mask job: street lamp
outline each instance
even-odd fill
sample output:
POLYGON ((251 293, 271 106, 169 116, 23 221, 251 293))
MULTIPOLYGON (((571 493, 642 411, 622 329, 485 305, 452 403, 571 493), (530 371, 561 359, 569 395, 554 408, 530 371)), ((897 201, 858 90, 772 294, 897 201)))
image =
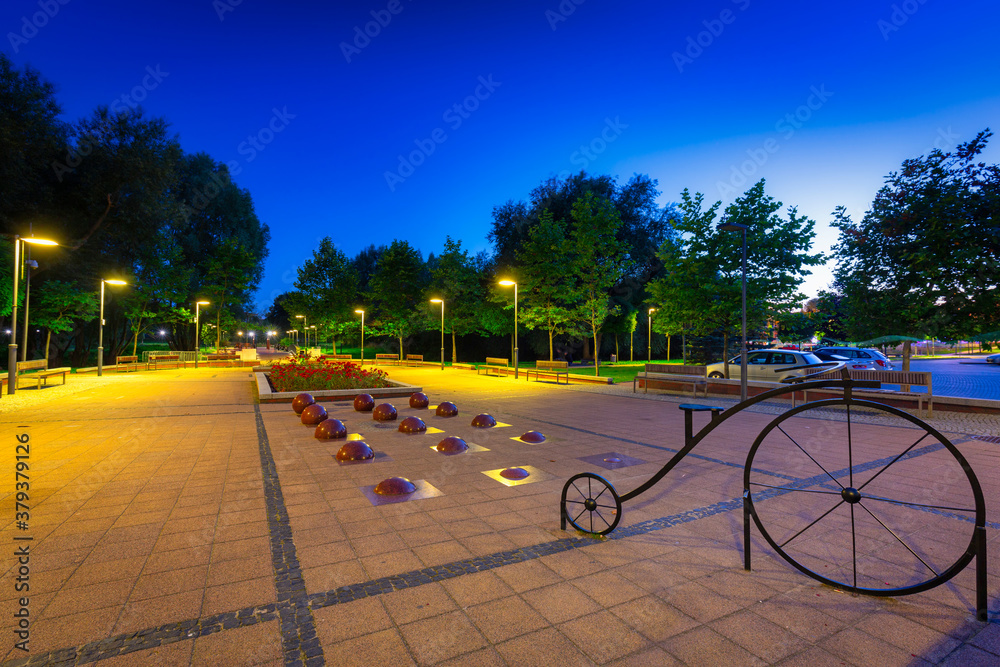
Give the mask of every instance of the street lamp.
POLYGON ((304 339, 304 347, 308 348, 308 323, 307 316, 303 315, 296 315, 295 317, 298 319, 303 319, 304 321, 303 327, 304 339))
POLYGON ((8 395, 16 394, 17 376, 17 352, 16 333, 17 311, 18 282, 20 271, 20 251, 22 243, 30 243, 35 245, 54 246, 59 245, 54 241, 32 237, 23 238, 14 234, 14 267, 13 276, 11 334, 8 352, 8 395))
POLYGON ((503 286, 514 286, 514 313, 515 317, 514 336, 514 354, 515 380, 518 379, 518 353, 517 330, 518 317, 517 314, 517 284, 515 281, 507 280, 502 280, 498 283, 503 286))
POLYGON ((26 278, 26 295, 24 309, 24 316, 25 318, 23 330, 23 337, 24 345, 21 351, 21 361, 27 361, 28 343, 29 310, 30 294, 30 285, 32 269, 37 269, 38 265, 37 261, 29 259, 24 263, 27 267, 26 278))
POLYGON ((722 231, 738 231, 742 233, 742 316, 741 339, 741 401, 747 401, 747 340, 746 335, 747 331, 746 316, 746 265, 747 243, 746 237, 747 225, 733 222, 718 225, 718 229, 722 231))
POLYGON ((99 345, 97 351, 97 373, 99 377, 102 376, 103 366, 103 336, 104 314, 104 302, 105 284, 116 285, 120 286, 128 284, 124 281, 115 279, 102 279, 100 287, 100 304, 99 327, 99 345))
POLYGON ((648 361, 651 362, 651 313, 656 311, 657 309, 651 307, 648 311, 648 361))
POLYGON ((363 367, 364 355, 364 321, 365 311, 362 309, 356 309, 355 313, 361 314, 361 364, 363 367))
POLYGON ((196 302, 196 318, 195 322, 196 326, 195 337, 195 368, 198 369, 198 360, 200 353, 200 329, 199 325, 200 311, 200 305, 209 305, 209 301, 202 300, 196 302))
POLYGON ((433 303, 439 303, 441 306, 441 370, 444 370, 444 356, 445 352, 444 343, 444 299, 431 299, 430 302, 433 303))

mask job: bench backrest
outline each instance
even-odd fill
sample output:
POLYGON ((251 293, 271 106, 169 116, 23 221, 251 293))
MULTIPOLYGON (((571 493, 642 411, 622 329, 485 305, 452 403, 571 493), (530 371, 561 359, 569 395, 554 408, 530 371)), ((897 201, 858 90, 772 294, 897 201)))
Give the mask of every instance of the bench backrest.
POLYGON ((238 357, 234 354, 207 354, 207 360, 236 360, 238 357))
POLYGON ((663 373, 679 375, 687 375, 703 377, 707 377, 707 366, 701 365, 663 364, 657 364, 647 363, 645 366, 645 371, 655 373, 663 373))
POLYGON ((387 359, 398 360, 400 355, 393 354, 376 354, 376 359, 387 359))
POLYGON ((564 369, 568 368, 568 361, 559 361, 538 360, 536 363, 536 369, 564 369))
POLYGON ((323 355, 327 358, 337 359, 348 360, 352 359, 352 355, 348 354, 331 354, 327 355, 323 355))
POLYGON ((499 358, 487 357, 485 363, 489 365, 496 365, 509 366, 509 360, 504 358, 499 358))
POLYGON ((40 359, 27 361, 17 362, 17 371, 28 370, 47 369, 48 365, 48 361, 46 357, 45 359, 40 359))
POLYGON ((180 356, 178 355, 150 355, 150 361, 180 361, 180 356))
POLYGON ((421 353, 421 355, 411 354, 407 354, 406 357, 407 360, 422 361, 423 361, 423 357, 421 353))
POLYGON ((118 356, 116 359, 116 363, 120 364, 123 363, 130 363, 138 361, 138 356, 118 356))
MULTIPOLYGON (((874 380, 885 384, 902 385, 914 385, 932 387, 932 376, 930 372, 901 371, 887 370, 872 370, 848 369, 851 378, 857 380, 874 380)), ((826 373, 814 379, 841 379, 841 375, 838 370, 836 373, 826 373)))

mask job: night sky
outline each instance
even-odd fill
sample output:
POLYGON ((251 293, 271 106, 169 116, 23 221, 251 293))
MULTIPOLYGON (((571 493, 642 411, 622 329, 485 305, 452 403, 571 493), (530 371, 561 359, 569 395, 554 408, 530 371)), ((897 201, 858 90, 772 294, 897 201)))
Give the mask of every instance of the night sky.
MULTIPOLYGON (((474 251, 486 249, 492 207, 522 197, 548 176, 580 171, 616 175, 622 183, 637 171, 658 179, 663 203, 677 201, 684 186, 726 203, 764 176, 768 193, 817 221, 821 251, 836 240, 828 225, 833 207, 843 203, 856 218, 863 214, 886 175, 904 159, 969 140, 986 127, 1000 130, 1000 54, 996 36, 1000 7, 995 0, 813 3, 718 0, 707 2, 608 2, 604 0, 508 0, 504 2, 191 0, 3 0, 0 10, 3 49, 18 65, 31 64, 56 85, 67 122, 88 114, 98 105, 141 104, 148 114, 168 119, 187 153, 203 151, 233 167, 234 181, 251 191, 259 216, 271 229, 270 255, 256 302, 263 313, 277 294, 292 289, 296 269, 327 234, 350 256, 369 244, 404 238, 427 254, 439 252, 448 233, 474 251)), ((827 285, 829 270, 819 270, 804 286, 809 297, 827 285)), ((985 160, 1000 162, 996 138, 985 160)))

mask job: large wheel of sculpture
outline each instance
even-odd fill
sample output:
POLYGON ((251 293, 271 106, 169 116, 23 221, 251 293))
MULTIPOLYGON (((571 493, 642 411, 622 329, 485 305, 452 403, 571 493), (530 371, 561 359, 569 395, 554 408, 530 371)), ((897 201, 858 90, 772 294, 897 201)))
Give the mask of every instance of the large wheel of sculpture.
POLYGON ((594 534, 604 535, 613 531, 621 518, 622 508, 621 500, 612 484, 599 475, 587 472, 573 476, 565 484, 562 495, 562 511, 565 518, 575 528, 581 531, 594 534))
POLYGON ((977 528, 985 525, 985 506, 979 482, 964 457, 945 436, 918 418, 893 407, 869 401, 843 398, 806 403, 777 417, 758 435, 749 452, 744 469, 745 504, 762 536, 783 559, 811 578, 847 591, 878 596, 897 596, 925 591, 947 581, 968 565, 977 552, 977 528), (839 412, 841 419, 831 419, 831 410, 839 412))

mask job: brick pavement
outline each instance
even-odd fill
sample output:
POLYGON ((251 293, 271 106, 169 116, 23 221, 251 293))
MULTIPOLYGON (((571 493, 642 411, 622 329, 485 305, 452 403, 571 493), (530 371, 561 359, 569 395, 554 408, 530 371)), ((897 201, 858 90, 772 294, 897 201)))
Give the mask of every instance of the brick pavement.
MULTIPOLYGON (((31 664, 171 665, 316 664, 767 664, 997 664, 1000 648, 996 618, 998 577, 989 576, 991 624, 976 623, 973 569, 968 568, 942 587, 905 598, 855 597, 807 578, 776 557, 754 528, 752 573, 742 570, 743 463, 751 441, 774 418, 768 405, 721 427, 651 491, 625 504, 621 524, 608 540, 596 540, 559 529, 558 498, 565 478, 582 471, 601 472, 621 491, 633 489, 669 459, 684 439, 679 397, 636 398, 618 393, 428 369, 389 369, 392 377, 422 385, 433 401, 454 400, 461 416, 447 421, 394 400, 401 417, 420 413, 429 425, 488 450, 447 458, 430 449, 444 434, 406 435, 379 427, 346 404, 327 407, 382 455, 369 465, 338 466, 332 457, 340 443, 317 442, 286 405, 254 405, 250 377, 242 369, 189 369, 104 378, 73 378, 69 385, 27 394, 14 412, 0 399, 4 438, 27 431, 31 437, 31 529, 15 529, 11 478, 3 485, 3 541, 31 535, 31 664), (441 492, 437 497, 375 507, 358 490, 394 474, 425 481, 441 492), (543 480, 508 488, 481 473, 509 466, 534 466, 543 480), (614 451, 647 463, 605 472, 577 458, 614 451), (510 426, 479 431, 468 424, 477 412, 488 412, 510 426), (534 446, 510 439, 531 428, 547 434, 547 442, 534 446)), ((755 462, 755 482, 777 486, 799 483, 810 493, 777 492, 758 506, 770 531, 787 538, 836 486, 783 440, 769 437, 755 462)), ((876 483, 886 497, 931 493, 936 506, 958 507, 963 501, 953 462, 940 447, 919 447, 876 483)), ((947 563, 970 526, 958 512, 926 509, 906 513, 891 505, 878 513, 936 567, 947 563)), ((918 439, 912 427, 856 416, 857 457, 867 463, 897 454, 918 439)), ((862 577, 913 578, 915 570, 892 568, 905 554, 869 520, 858 529, 862 577)), ((936 420, 979 473, 989 508, 995 510, 997 444, 969 439, 959 420, 936 420)), ((813 568, 842 566, 844 515, 795 546, 813 568)), ((16 561, 12 554, 0 561, 4 664, 24 664, 26 654, 14 648, 16 561)), ((798 441, 839 442, 845 427, 841 414, 827 413, 822 419, 794 418, 784 424, 798 441)), ((844 466, 840 449, 823 446, 813 452, 828 471, 844 466)), ((997 558, 997 522, 988 527, 990 563, 997 558)))

